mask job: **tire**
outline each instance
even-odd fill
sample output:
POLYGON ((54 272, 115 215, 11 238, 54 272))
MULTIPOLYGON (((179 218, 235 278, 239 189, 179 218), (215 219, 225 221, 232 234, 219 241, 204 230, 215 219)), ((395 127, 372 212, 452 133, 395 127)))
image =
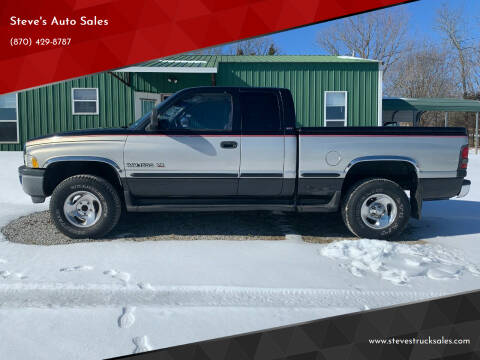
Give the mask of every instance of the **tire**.
POLYGON ((409 200, 402 188, 394 182, 386 179, 378 178, 362 180, 351 187, 344 198, 341 210, 344 223, 351 232, 358 237, 372 239, 390 240, 395 238, 400 235, 406 226, 409 220, 411 211, 409 200))
POLYGON ((50 217, 60 232, 71 238, 98 238, 107 234, 115 227, 119 220, 122 210, 122 204, 118 193, 112 185, 102 178, 90 175, 78 175, 67 178, 63 181, 55 188, 51 197, 50 206, 50 217))

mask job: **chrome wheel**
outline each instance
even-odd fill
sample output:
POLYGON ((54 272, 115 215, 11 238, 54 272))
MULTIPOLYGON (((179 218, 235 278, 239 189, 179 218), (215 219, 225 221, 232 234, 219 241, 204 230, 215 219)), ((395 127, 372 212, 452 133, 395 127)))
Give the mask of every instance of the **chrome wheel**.
POLYGON ((102 206, 97 196, 90 192, 86 191, 77 191, 68 196, 64 203, 63 209, 65 217, 72 225, 83 228, 92 226, 98 222, 102 213, 102 206))
POLYGON ((377 230, 386 228, 394 222, 397 216, 397 205, 391 197, 385 194, 375 194, 368 197, 363 203, 361 207, 361 217, 363 222, 369 227, 377 230))

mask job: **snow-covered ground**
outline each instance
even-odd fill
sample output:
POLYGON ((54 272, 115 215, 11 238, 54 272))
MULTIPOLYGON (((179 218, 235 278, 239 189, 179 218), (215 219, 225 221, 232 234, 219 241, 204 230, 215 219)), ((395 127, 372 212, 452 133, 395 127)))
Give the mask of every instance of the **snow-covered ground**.
MULTIPOLYGON (((282 241, 226 241, 221 240, 128 242, 120 240, 52 246, 24 245, 9 242, 0 236, 0 359, 92 359, 108 357, 282 325, 371 308, 401 303, 480 288, 480 185, 480 157, 471 153, 468 178, 473 181, 470 194, 464 199, 425 203, 422 221, 410 220, 408 237, 423 240, 415 243, 362 240, 347 240, 326 244, 305 243, 293 235, 282 241)), ((0 227, 20 216, 47 208, 47 204, 33 205, 18 183, 17 167, 23 160, 20 152, 2 152, 0 156, 0 227)))

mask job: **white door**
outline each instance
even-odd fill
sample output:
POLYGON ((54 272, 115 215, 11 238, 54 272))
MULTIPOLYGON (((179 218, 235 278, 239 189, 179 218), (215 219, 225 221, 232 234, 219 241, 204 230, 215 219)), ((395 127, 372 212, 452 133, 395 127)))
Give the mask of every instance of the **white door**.
POLYGON ((151 132, 146 131, 137 135, 128 136, 125 148, 124 159, 128 184, 131 192, 134 196, 147 198, 154 197, 186 196, 191 197, 231 196, 237 193, 240 162, 240 134, 234 121, 233 98, 229 92, 208 89, 199 94, 197 90, 187 92, 175 101, 159 108, 158 114, 160 130, 151 132))

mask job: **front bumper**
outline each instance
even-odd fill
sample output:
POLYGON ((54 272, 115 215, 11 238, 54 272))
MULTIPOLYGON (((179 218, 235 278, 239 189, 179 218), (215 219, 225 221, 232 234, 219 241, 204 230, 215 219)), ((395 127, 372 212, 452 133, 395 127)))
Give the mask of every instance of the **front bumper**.
POLYGON ((44 181, 45 169, 37 169, 29 168, 23 165, 18 168, 19 180, 25 193, 31 196, 33 203, 44 203, 46 196, 43 185, 44 181))
POLYGON ((462 186, 460 191, 458 195, 456 196, 459 198, 465 197, 469 192, 470 188, 471 182, 470 180, 463 180, 462 186))

